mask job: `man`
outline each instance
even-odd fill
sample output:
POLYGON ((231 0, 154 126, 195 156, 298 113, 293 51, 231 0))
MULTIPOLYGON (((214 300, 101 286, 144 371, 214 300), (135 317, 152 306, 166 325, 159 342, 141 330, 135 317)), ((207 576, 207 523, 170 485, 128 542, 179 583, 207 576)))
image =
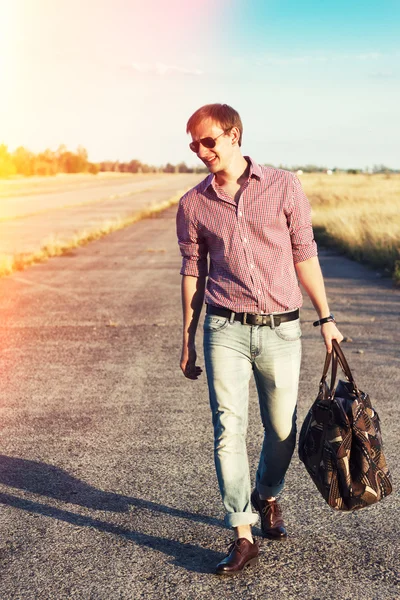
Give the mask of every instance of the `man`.
POLYGON ((227 556, 217 567, 217 574, 233 574, 257 562, 259 548, 252 536, 251 527, 258 519, 251 506, 260 514, 263 536, 281 541, 288 535, 276 497, 284 486, 284 478, 294 450, 296 438, 296 409, 301 352, 299 310, 302 300, 298 279, 316 308, 327 351, 331 351, 332 339, 343 340, 329 309, 312 229, 309 203, 296 176, 287 171, 261 166, 240 151, 243 128, 239 114, 227 104, 211 104, 202 107, 191 116, 187 124, 187 131, 192 137, 190 147, 210 170, 210 175, 181 198, 177 215, 177 235, 183 259, 182 266, 183 345, 180 365, 185 377, 195 380, 202 372, 196 364, 195 335, 204 298, 207 306, 204 328, 204 352, 214 432, 215 463, 218 481, 226 512, 225 523, 234 529, 235 537, 227 556), (246 443, 249 380, 253 372, 257 386, 261 417, 265 432, 256 479, 256 488, 251 492, 246 443), (210 259, 209 273, 207 267, 207 255, 210 259))

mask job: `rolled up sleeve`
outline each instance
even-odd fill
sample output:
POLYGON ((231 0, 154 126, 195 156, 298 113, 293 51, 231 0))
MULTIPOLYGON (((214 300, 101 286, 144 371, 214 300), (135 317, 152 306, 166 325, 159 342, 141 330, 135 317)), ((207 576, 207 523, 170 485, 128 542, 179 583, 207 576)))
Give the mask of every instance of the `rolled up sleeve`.
POLYGON ((318 252, 312 227, 310 203, 303 190, 299 179, 293 174, 293 184, 292 193, 288 195, 288 203, 285 211, 291 240, 293 259, 294 264, 304 261, 315 256, 317 256, 318 252))
POLYGON ((208 269, 207 258, 208 250, 205 241, 201 236, 199 227, 189 209, 186 202, 185 195, 180 201, 177 213, 176 223, 178 242, 182 258, 182 266, 180 272, 181 275, 188 275, 196 277, 204 277, 208 275, 208 269))

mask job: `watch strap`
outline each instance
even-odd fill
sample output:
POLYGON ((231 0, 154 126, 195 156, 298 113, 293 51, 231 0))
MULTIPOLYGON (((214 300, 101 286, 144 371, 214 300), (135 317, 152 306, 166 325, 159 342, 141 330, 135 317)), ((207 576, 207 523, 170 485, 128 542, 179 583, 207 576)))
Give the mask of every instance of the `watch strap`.
POLYGON ((316 327, 324 324, 325 323, 332 322, 336 323, 335 319, 332 313, 329 316, 313 322, 313 326, 316 327))

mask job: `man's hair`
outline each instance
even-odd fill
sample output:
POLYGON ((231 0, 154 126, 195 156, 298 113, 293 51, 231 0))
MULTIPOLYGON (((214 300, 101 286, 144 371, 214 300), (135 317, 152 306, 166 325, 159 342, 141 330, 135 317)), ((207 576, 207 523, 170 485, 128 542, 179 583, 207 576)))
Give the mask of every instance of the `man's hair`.
POLYGON ((193 133, 197 128, 201 122, 207 119, 211 119, 217 123, 225 130, 231 130, 234 126, 238 128, 240 133, 238 145, 241 146, 243 129, 242 121, 238 112, 227 104, 222 104, 216 103, 203 106, 194 112, 187 122, 186 133, 193 133))

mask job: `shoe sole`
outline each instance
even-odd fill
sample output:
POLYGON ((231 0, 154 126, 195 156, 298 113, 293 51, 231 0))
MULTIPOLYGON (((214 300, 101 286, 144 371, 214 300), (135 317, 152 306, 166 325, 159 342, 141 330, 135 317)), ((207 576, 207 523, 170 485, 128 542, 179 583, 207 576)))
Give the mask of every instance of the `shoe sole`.
POLYGON ((273 536, 268 533, 265 533, 266 532, 261 529, 263 534, 263 537, 274 541, 285 541, 288 539, 288 535, 287 534, 282 536, 276 537, 273 536))
POLYGON ((264 537, 270 540, 277 541, 286 541, 288 538, 287 532, 285 535, 277 537, 277 536, 272 535, 268 532, 265 532, 265 531, 262 526, 262 512, 260 508, 259 507, 257 502, 253 500, 253 497, 251 497, 251 502, 253 506, 254 509, 259 513, 261 521, 261 529, 263 536, 264 537))
POLYGON ((233 576, 237 575, 241 573, 248 567, 254 566, 258 564, 259 558, 260 557, 253 557, 255 558, 249 560, 243 567, 242 569, 235 571, 216 571, 216 574, 220 576, 233 576))

